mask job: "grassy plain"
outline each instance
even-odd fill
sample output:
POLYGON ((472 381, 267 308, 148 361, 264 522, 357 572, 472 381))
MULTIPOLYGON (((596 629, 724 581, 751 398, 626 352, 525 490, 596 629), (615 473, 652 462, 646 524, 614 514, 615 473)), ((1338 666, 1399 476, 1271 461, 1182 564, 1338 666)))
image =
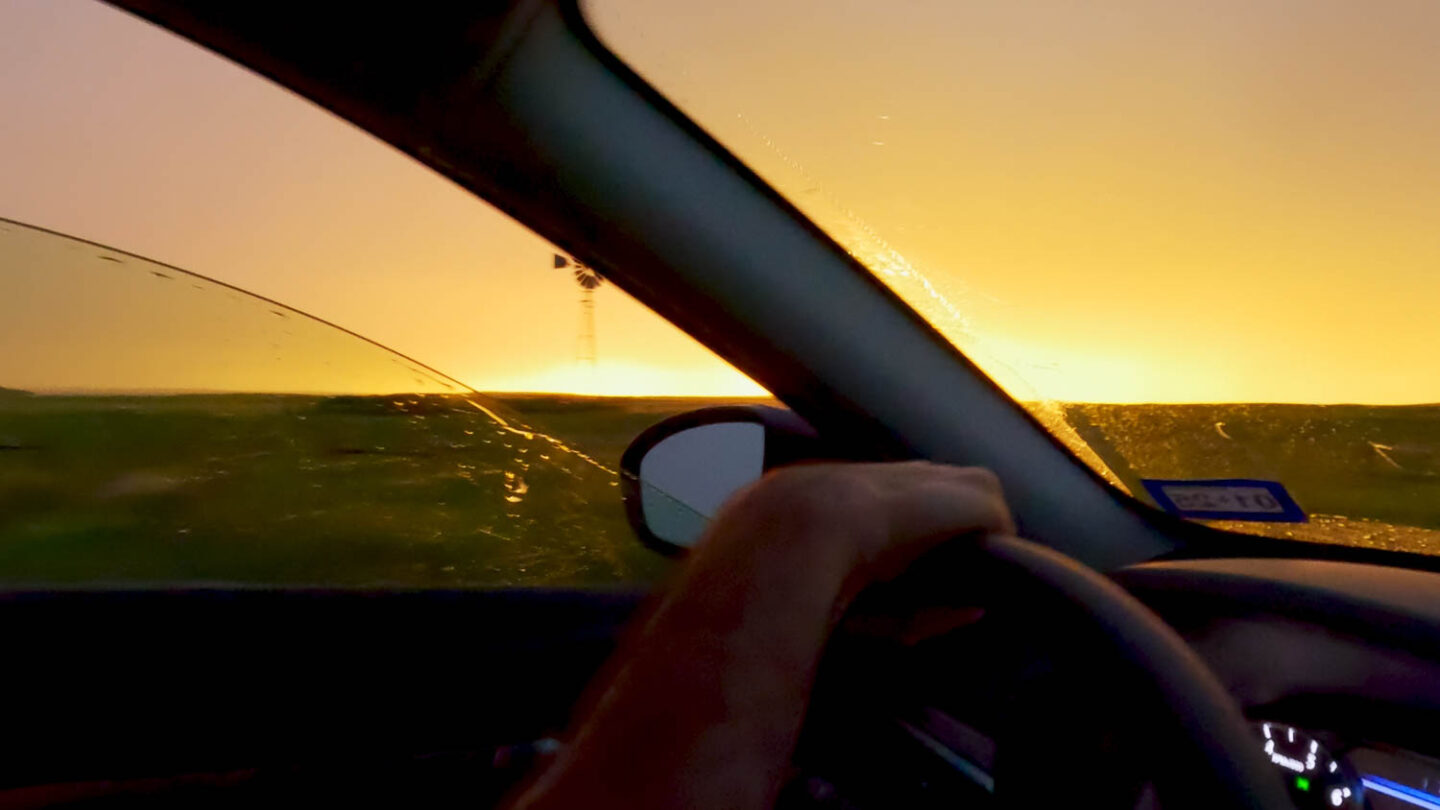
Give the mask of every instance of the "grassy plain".
POLYGON ((705 401, 521 397, 477 400, 504 420, 503 426, 464 398, 439 396, 345 397, 245 395, 111 396, 38 396, 0 392, 0 584, 31 585, 86 583, 233 583, 354 586, 383 585, 426 587, 615 583, 653 580, 664 570, 664 561, 635 542, 624 518, 614 471, 629 437, 663 416, 695 407, 705 401))
POLYGON ((1309 525, 1225 522, 1224 527, 1282 537, 1440 554, 1440 405, 1389 406, 1347 405, 1247 404, 1119 405, 1073 404, 1064 406, 1066 420, 1132 492, 1140 492, 1139 479, 1244 478, 1280 481, 1311 518, 1309 525))
MULTIPOLYGON (((715 401, 512 395, 478 398, 501 422, 463 398, 442 396, 342 397, 250 395, 40 396, 0 391, 0 586, 39 586, 96 583, 139 586, 208 583, 291 585, 452 587, 643 582, 659 577, 667 564, 634 540, 625 521, 614 471, 629 440, 653 421, 715 401)), ((1281 481, 1314 519, 1307 526, 1228 525, 1269 534, 1440 553, 1440 406, 1389 407, 1262 405, 1068 405, 1064 417, 1126 486, 1138 493, 1138 479, 1245 477, 1281 481)))

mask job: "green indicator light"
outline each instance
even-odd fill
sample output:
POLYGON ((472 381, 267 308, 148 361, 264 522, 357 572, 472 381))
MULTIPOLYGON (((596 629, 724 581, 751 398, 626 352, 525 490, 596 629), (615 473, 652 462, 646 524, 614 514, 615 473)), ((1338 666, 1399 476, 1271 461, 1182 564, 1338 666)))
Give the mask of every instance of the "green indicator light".
POLYGON ((1309 779, 1304 777, 1300 777, 1296 776, 1295 783, 1297 788, 1302 791, 1309 791, 1311 784, 1309 779))

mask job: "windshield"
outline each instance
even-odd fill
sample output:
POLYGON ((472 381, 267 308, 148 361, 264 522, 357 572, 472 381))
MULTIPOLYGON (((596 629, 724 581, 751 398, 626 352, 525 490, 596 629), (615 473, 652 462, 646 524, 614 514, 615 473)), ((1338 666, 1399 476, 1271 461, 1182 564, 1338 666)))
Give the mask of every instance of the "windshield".
POLYGON ((752 2, 679 4, 647 0, 589 2, 586 13, 606 43, 871 269, 1111 482, 1159 508, 1247 532, 1422 551, 1440 550, 1432 530, 1440 527, 1440 380, 1429 347, 1440 344, 1440 244, 1434 222, 1440 200, 1440 69, 1440 4, 1411 0, 1358 3, 1305 0, 1223 0, 1213 3, 921 2, 752 2))

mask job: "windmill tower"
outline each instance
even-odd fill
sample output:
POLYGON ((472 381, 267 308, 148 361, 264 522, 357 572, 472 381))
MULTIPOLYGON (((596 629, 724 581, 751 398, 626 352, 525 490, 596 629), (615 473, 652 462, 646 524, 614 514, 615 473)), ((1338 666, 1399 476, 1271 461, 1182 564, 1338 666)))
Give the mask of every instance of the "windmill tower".
POLYGON ((581 291, 580 304, 580 324, 577 345, 577 362, 587 363, 593 368, 596 364, 597 359, 594 308, 594 291, 603 284, 603 278, 596 270, 573 259, 556 253, 553 258, 554 269, 572 268, 572 274, 581 291))

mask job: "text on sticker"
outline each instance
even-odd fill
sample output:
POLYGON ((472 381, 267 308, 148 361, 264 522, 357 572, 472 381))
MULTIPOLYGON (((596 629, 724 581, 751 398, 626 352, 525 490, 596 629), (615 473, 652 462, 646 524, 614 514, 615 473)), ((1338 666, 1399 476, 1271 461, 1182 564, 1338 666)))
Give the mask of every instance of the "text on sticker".
POLYGON ((1187 485, 1163 485, 1163 490, 1178 509, 1185 511, 1214 512, 1283 513, 1285 508, 1266 487, 1253 487, 1187 485))

